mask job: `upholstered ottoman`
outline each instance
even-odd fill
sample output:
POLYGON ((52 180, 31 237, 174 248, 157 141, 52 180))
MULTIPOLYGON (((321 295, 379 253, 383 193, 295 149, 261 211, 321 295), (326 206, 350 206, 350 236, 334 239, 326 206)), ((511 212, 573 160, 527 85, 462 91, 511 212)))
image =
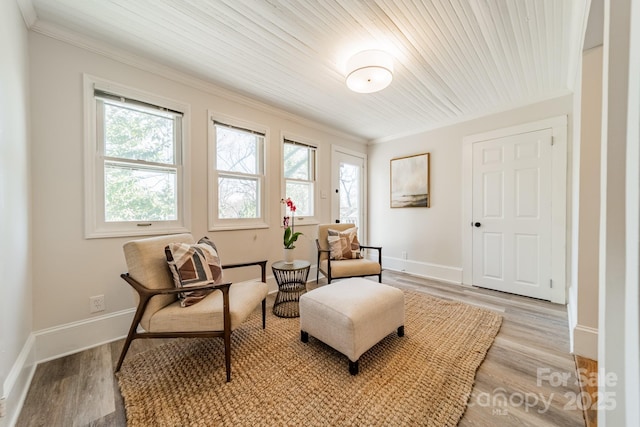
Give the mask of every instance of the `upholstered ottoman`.
POLYGON ((404 336, 404 293, 396 288, 361 278, 351 278, 317 288, 301 296, 299 301, 301 340, 307 343, 309 334, 347 356, 349 360, 349 372, 353 375, 358 374, 358 361, 361 355, 388 335, 396 330, 399 336, 404 336))

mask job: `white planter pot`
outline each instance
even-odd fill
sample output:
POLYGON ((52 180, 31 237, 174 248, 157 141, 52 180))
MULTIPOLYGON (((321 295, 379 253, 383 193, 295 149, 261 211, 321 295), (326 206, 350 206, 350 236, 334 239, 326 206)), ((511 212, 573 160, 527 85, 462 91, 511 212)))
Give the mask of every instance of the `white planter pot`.
POLYGON ((288 249, 284 248, 284 262, 288 264, 293 264, 294 260, 294 249, 288 249))

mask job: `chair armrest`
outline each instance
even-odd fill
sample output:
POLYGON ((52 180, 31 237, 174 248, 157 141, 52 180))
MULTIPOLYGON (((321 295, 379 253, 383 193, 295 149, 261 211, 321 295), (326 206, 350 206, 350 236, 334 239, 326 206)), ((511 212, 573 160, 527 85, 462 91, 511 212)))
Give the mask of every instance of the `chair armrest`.
POLYGON ((217 284, 212 282, 202 285, 194 286, 190 286, 182 288, 177 288, 159 289, 160 292, 156 292, 153 294, 174 294, 187 291, 204 290, 208 289, 215 290, 221 290, 226 287, 227 288, 231 286, 233 282, 229 282, 217 284))
POLYGON ((318 266, 319 266, 321 254, 323 253, 327 253, 328 254, 327 258, 329 261, 330 257, 330 253, 331 253, 330 249, 322 249, 321 247, 318 239, 315 239, 316 244, 317 248, 317 260, 318 266))
MULTIPOLYGON (((226 333, 225 337, 227 337, 230 330, 229 299, 229 289, 232 283, 215 284, 212 282, 202 285, 185 288, 173 288, 151 289, 143 285, 131 277, 129 273, 122 273, 121 278, 131 285, 139 295, 138 303, 131 326, 127 341, 130 345, 131 339, 142 336, 137 334, 136 330, 150 301, 154 296, 175 294, 189 290, 199 290, 206 289, 219 290, 222 292, 223 300, 224 325, 226 333)), ((120 367, 124 352, 117 366, 120 367)), ((153 334, 146 334, 146 336, 153 336, 153 334)), ((129 345, 125 343, 125 349, 129 345)))
POLYGON ((330 249, 322 249, 321 247, 318 239, 315 239, 316 244, 318 253, 318 256, 321 253, 329 253, 331 252, 330 249))
POLYGON ((363 245, 361 243, 360 247, 363 248, 368 249, 372 249, 381 251, 382 249, 382 247, 381 246, 377 246, 363 245))
POLYGON ((266 283, 266 268, 267 260, 260 261, 255 261, 244 263, 236 263, 234 264, 222 265, 222 269, 229 269, 245 267, 252 266, 260 266, 261 270, 261 281, 266 283))
POLYGON ((360 248, 376 250, 378 251, 378 262, 382 267, 382 248, 381 246, 361 245, 360 244, 360 248))
POLYGON ((120 276, 128 283, 142 296, 149 298, 158 295, 167 295, 182 293, 180 292, 208 289, 213 289, 211 290, 228 288, 232 283, 226 283, 216 284, 212 282, 202 285, 185 288, 174 288, 152 289, 146 287, 134 279, 128 273, 124 273, 120 276))

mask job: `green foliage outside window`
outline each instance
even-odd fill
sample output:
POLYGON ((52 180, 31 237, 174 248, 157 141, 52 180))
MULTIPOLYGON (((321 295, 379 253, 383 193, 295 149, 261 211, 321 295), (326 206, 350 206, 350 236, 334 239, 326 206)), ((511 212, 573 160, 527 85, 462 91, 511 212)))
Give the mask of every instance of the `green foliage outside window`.
POLYGON ((175 145, 174 116, 151 113, 104 102, 104 140, 105 222, 124 221, 168 221, 177 219, 177 177, 175 145))
POLYGON ((302 145, 298 145, 285 142, 283 149, 283 156, 286 197, 296 201, 298 215, 303 216, 309 216, 313 215, 314 184, 315 178, 314 167, 315 169, 315 149, 302 145))
POLYGON ((216 167, 218 171, 218 219, 255 219, 261 216, 260 207, 260 181, 258 177, 262 174, 261 153, 264 137, 254 133, 221 125, 216 125, 216 146, 217 156, 216 167))

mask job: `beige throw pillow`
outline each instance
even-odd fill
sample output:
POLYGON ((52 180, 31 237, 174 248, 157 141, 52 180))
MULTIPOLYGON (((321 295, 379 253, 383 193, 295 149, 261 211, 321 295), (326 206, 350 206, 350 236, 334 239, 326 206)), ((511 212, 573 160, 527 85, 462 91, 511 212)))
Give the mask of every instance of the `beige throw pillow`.
POLYGON ((357 235, 357 227, 353 227, 342 231, 332 229, 328 229, 328 241, 331 252, 330 257, 336 260, 360 258, 360 247, 357 235))

